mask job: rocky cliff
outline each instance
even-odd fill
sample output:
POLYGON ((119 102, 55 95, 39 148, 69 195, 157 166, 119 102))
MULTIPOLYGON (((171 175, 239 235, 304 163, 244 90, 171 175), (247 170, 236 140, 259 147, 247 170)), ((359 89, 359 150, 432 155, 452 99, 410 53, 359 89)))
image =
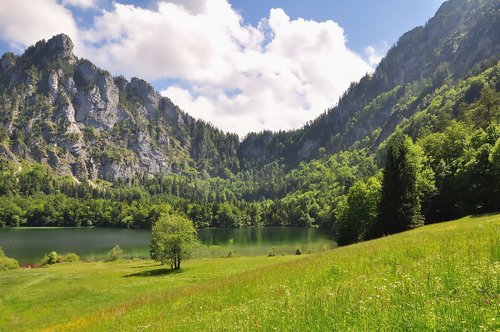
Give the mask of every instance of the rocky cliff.
POLYGON ((19 57, 7 52, 0 60, 0 109, 1 153, 3 157, 18 162, 30 160, 49 164, 60 173, 73 175, 78 178, 117 180, 128 180, 145 175, 167 174, 171 172, 182 172, 195 168, 209 175, 222 175, 237 168, 236 151, 239 141, 236 135, 226 134, 206 123, 194 119, 179 109, 167 98, 160 96, 147 82, 134 77, 128 82, 124 77, 115 77, 86 60, 77 58, 73 53, 73 43, 67 36, 60 34, 47 41, 41 41, 29 48, 19 57))

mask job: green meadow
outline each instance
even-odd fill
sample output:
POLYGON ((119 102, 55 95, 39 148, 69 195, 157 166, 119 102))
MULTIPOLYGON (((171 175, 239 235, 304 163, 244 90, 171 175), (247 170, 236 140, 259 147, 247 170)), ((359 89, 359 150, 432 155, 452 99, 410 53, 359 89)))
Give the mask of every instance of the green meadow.
POLYGON ((93 331, 274 331, 474 331, 494 331, 500 329, 500 214, 468 218, 431 225, 395 235, 310 255, 265 257, 243 257, 200 259, 184 262, 180 271, 173 272, 148 260, 119 260, 114 262, 66 263, 38 269, 22 269, 0 273, 0 330, 93 331))

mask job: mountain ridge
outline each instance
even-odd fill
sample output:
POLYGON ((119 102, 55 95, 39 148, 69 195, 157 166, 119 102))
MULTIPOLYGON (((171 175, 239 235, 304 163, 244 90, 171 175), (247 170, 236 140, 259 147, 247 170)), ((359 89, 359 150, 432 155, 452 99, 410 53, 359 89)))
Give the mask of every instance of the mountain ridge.
MULTIPOLYGON (((398 102, 405 97, 405 90, 418 90, 422 96, 444 82, 450 75, 455 81, 464 77, 469 69, 493 57, 493 63, 500 58, 500 38, 497 32, 500 31, 500 3, 489 0, 451 0, 443 3, 435 15, 423 26, 417 27, 403 34, 381 61, 372 75, 367 75, 348 89, 337 105, 316 119, 311 124, 284 136, 280 133, 270 137, 268 133, 252 133, 247 142, 243 141, 240 156, 244 156, 249 149, 253 155, 270 156, 268 160, 262 160, 261 165, 273 160, 284 158, 287 164, 295 165, 299 162, 317 158, 322 155, 321 148, 328 154, 347 149, 356 142, 368 137, 375 147, 387 137, 403 119, 410 116, 416 111, 411 109, 403 110, 397 114, 391 114, 398 102), (380 101, 373 108, 369 104, 382 94, 386 94, 396 89, 400 85, 404 90, 395 91, 400 94, 391 101, 380 101), (267 143, 260 149, 255 148, 254 141, 261 141, 264 136, 267 143), (380 130, 377 138, 369 137, 375 130, 380 130), (367 107, 371 108, 371 112, 363 110, 367 107), (470 49, 472 55, 467 55, 470 49)), ((255 165, 251 158, 247 160, 243 157, 241 163, 255 165)))
MULTIPOLYGON (((202 151, 207 145, 213 145, 215 140, 218 146, 238 144, 237 135, 222 132, 202 120, 196 120, 178 108, 170 99, 161 96, 145 81, 134 77, 129 81, 122 76, 112 77, 110 73, 99 68, 87 60, 77 58, 73 53, 73 44, 67 35, 60 34, 47 41, 41 41, 30 47, 19 58, 8 52, 2 56, 0 68, 3 112, 2 123, 10 138, 14 138, 11 150, 3 143, 4 156, 11 158, 15 155, 40 162, 46 162, 63 173, 72 174, 79 178, 86 177, 90 179, 103 178, 107 180, 137 177, 141 172, 152 175, 174 171, 194 161, 189 158, 195 156, 196 162, 207 160, 214 169, 217 163, 225 164, 224 149, 217 156, 205 156, 202 151), (24 142, 17 140, 19 134, 33 136, 32 126, 19 123, 18 116, 27 116, 26 108, 35 108, 34 113, 27 115, 28 120, 44 118, 54 130, 36 135, 43 142, 30 141, 24 142), (125 149, 134 152, 130 160, 102 161, 111 157, 105 147, 96 150, 90 144, 114 145, 115 150, 125 149), (59 147, 71 153, 56 153, 50 147, 59 147), (127 135, 127 129, 134 130, 134 135, 127 135), (126 144, 119 144, 121 138, 127 139, 126 144), (61 163, 61 158, 68 161, 61 163)), ((210 176, 219 173, 217 169, 210 176)))
POLYGON ((59 173, 72 175, 79 179, 118 181, 170 173, 196 173, 204 177, 229 176, 243 170, 258 169, 274 161, 290 170, 300 163, 351 148, 355 144, 375 149, 391 134, 402 121, 419 111, 416 106, 421 98, 440 85, 465 77, 470 69, 486 61, 496 61, 500 56, 500 38, 496 32, 500 30, 500 4, 491 0, 451 0, 444 3, 433 17, 423 26, 415 28, 404 34, 381 61, 374 73, 351 85, 337 105, 300 129, 290 131, 250 133, 240 143, 238 135, 223 132, 202 120, 197 120, 181 110, 170 99, 161 96, 147 82, 135 77, 129 81, 121 76, 115 77, 84 59, 80 59, 73 54, 73 44, 69 37, 61 34, 30 47, 20 57, 6 52, 0 60, 0 132, 1 136, 0 153, 5 158, 19 163, 25 160, 47 163, 59 173))

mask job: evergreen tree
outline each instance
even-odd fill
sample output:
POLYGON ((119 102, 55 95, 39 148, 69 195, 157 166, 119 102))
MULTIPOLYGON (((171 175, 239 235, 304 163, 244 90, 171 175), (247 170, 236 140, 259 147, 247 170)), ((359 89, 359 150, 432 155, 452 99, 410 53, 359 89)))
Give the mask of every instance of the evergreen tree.
POLYGON ((365 181, 358 181, 350 188, 349 192, 344 201, 339 203, 335 234, 335 238, 338 245, 344 245, 366 240, 372 236, 374 225, 377 219, 377 207, 380 195, 380 181, 376 177, 372 177, 365 181))
POLYGON ((418 176, 419 164, 418 157, 411 139, 407 135, 395 138, 389 142, 383 175, 381 195, 381 199, 379 207, 379 216, 375 231, 375 235, 391 234, 403 231, 423 225, 423 218, 421 214, 421 207, 418 189, 418 176))

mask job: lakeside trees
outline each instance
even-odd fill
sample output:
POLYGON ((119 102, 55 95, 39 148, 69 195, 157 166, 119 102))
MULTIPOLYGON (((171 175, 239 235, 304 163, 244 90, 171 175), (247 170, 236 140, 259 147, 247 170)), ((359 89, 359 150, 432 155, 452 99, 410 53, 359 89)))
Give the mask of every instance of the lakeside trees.
POLYGON ((181 262, 190 258, 193 252, 200 246, 200 242, 197 238, 196 234, 196 230, 190 220, 182 216, 175 214, 162 214, 158 220, 153 224, 152 231, 152 238, 150 244, 150 252, 151 258, 163 264, 169 264, 172 269, 176 270, 180 269, 181 262))
POLYGON ((378 236, 400 232, 423 225, 423 218, 421 211, 420 195, 417 180, 420 169, 420 156, 411 139, 407 136, 395 137, 388 145, 387 154, 384 166, 378 219, 375 225, 374 235, 378 236))
MULTIPOLYGON (((449 86, 445 85, 421 97, 417 103, 418 112, 403 121, 387 139, 377 144, 370 136, 363 139, 350 149, 328 156, 325 149, 322 158, 302 163, 291 170, 277 160, 261 168, 249 169, 224 177, 208 177, 194 171, 151 177, 144 176, 127 183, 120 181, 112 183, 101 180, 76 182, 73 178, 56 175, 47 165, 26 162, 21 164, 0 160, 0 226, 81 226, 150 228, 163 213, 175 212, 192 220, 195 227, 304 226, 323 227, 333 232, 339 244, 347 244, 402 230, 419 224, 422 217, 428 223, 457 218, 468 214, 492 212, 500 208, 500 127, 498 120, 500 105, 500 63, 478 75, 449 86), (394 169, 397 151, 406 148, 404 162, 407 172, 404 178, 407 187, 397 184, 390 190, 382 189, 386 174, 398 175, 400 170, 394 169), (379 212, 395 211, 395 207, 405 209, 404 215, 410 216, 402 226, 389 224, 397 221, 398 217, 380 216, 379 212), (388 220, 387 228, 376 231, 377 221, 388 220), (397 149, 389 143, 408 135, 397 149), (393 163, 385 163, 387 152, 393 153, 393 163)), ((415 99, 408 90, 408 103, 413 103, 415 99)))

